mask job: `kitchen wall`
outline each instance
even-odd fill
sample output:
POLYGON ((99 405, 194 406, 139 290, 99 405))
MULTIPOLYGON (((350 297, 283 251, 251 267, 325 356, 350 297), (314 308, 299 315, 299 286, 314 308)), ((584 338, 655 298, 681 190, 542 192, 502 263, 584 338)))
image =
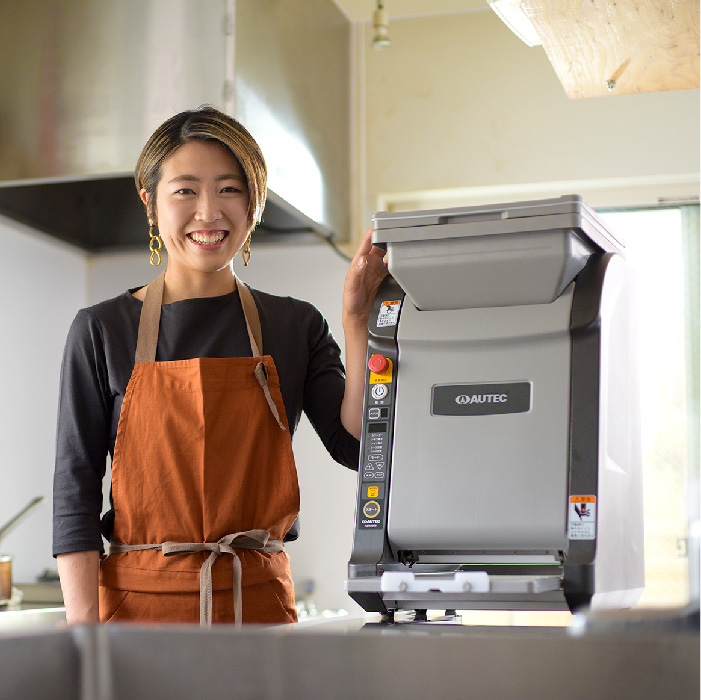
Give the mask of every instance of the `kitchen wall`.
POLYGON ((360 156, 366 178, 365 218, 377 207, 395 204, 399 207, 455 205, 518 196, 527 199, 592 190, 591 203, 626 203, 663 196, 698 195, 699 167, 699 90, 688 90, 568 100, 542 48, 526 46, 488 9, 477 11, 390 20, 391 48, 380 52, 369 48, 370 30, 367 25, 356 25, 362 47, 358 91, 365 101, 365 147, 360 156))
POLYGON ((0 375, 2 379, 2 398, 0 405, 0 523, 6 522, 35 496, 43 495, 47 499, 0 544, 0 552, 14 555, 14 577, 16 581, 32 581, 46 568, 53 568, 55 563, 51 555, 51 498, 60 364, 67 330, 78 308, 85 305, 87 266, 85 256, 77 250, 0 216, 0 240, 2 244, 0 271, 5 297, 0 307, 2 338, 0 345, 0 375))

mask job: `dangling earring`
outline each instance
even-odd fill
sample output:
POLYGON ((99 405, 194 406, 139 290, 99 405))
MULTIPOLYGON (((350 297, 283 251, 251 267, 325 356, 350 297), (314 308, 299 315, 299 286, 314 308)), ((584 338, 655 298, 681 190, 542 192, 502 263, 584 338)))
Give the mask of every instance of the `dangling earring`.
POLYGON ((251 234, 249 233, 242 250, 242 257, 244 262, 244 266, 247 266, 250 260, 251 256, 251 251, 250 247, 251 239, 251 234))
POLYGON ((148 221, 149 225, 149 234, 150 238, 149 245, 149 250, 151 251, 150 260, 150 264, 153 266, 159 266, 161 262, 161 258, 160 251, 162 247, 162 240, 158 233, 154 234, 155 222, 149 217, 148 221))

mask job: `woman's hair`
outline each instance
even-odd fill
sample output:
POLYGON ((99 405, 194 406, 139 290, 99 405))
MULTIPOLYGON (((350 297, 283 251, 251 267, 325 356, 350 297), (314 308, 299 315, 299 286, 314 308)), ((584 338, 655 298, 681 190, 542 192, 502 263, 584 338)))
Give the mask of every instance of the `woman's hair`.
POLYGON ((135 169, 135 182, 137 191, 145 190, 155 209, 157 186, 161 177, 162 164, 180 147, 193 139, 219 142, 229 149, 239 163, 245 175, 249 194, 248 217, 248 230, 252 230, 261 220, 267 193, 267 171, 265 161, 259 146, 244 126, 230 116, 207 104, 196 109, 181 112, 170 118, 155 130, 142 150, 135 169))

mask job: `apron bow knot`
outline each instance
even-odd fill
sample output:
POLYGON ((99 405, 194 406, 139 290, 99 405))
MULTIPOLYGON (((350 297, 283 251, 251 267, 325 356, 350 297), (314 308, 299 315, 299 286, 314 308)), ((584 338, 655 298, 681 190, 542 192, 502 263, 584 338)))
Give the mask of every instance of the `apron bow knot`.
POLYGON ((283 550, 283 543, 279 540, 271 540, 268 531, 256 529, 225 535, 216 542, 193 543, 165 542, 160 545, 129 545, 118 543, 111 543, 111 553, 148 549, 161 549, 164 556, 172 556, 185 553, 204 552, 210 553, 203 563, 200 570, 200 625, 208 627, 212 625, 212 565, 221 554, 231 554, 233 558, 233 586, 234 620, 237 627, 242 625, 242 565, 236 549, 251 549, 269 553, 276 553, 283 550))

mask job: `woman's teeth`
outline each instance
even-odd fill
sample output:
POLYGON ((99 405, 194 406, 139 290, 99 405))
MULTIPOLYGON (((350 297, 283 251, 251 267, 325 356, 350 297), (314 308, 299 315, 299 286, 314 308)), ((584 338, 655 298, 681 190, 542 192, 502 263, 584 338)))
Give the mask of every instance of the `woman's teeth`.
POLYGON ((195 242, 202 244, 215 244, 220 242, 225 238, 225 233, 220 231, 221 232, 214 232, 210 234, 201 232, 194 232, 189 234, 189 237, 195 242))

